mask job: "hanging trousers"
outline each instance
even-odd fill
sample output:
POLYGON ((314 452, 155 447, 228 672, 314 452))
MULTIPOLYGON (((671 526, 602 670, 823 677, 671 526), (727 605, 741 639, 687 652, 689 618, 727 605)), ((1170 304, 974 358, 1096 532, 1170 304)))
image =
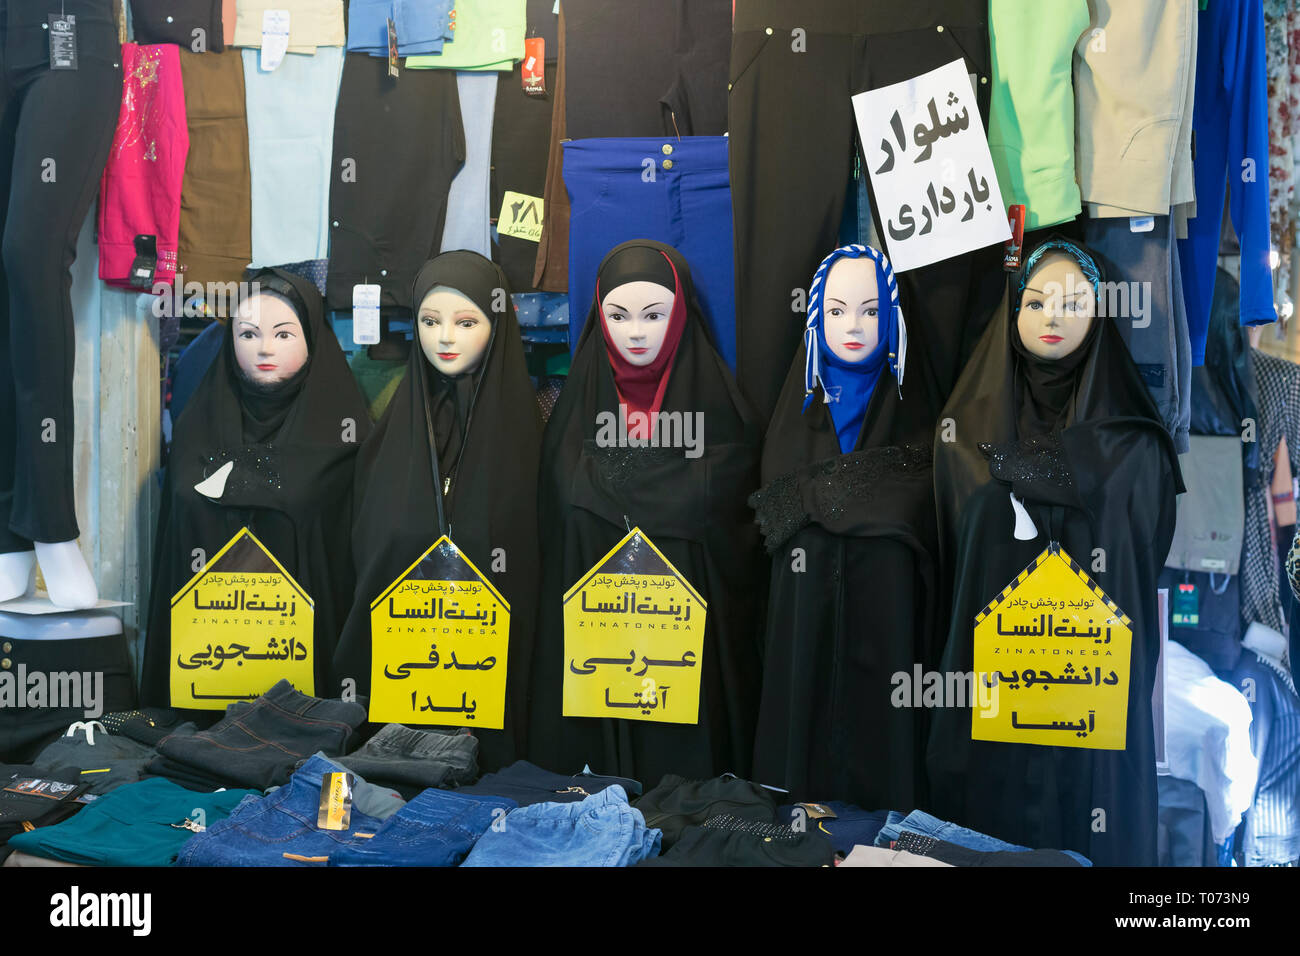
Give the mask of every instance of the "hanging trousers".
POLYGON ((60 0, 62 12, 75 16, 78 69, 50 70, 48 29, 42 28, 53 6, 24 0, 0 0, 0 102, 0 231, 3 235, 0 275, 0 553, 31 550, 33 541, 58 542, 78 538, 73 480, 73 411, 74 327, 71 299, 71 266, 75 258, 77 238, 95 196, 115 131, 122 90, 121 53, 110 0, 60 0))
MULTIPOLYGON (((848 0, 737 0, 731 53, 729 106, 730 162, 735 246, 738 377, 741 389, 765 418, 770 416, 802 334, 807 315, 799 309, 819 262, 835 247, 847 193, 853 179, 856 129, 851 96, 903 81, 962 58, 975 80, 981 117, 987 127, 991 62, 987 25, 988 0, 848 0)), ((913 348, 924 349, 945 397, 1002 296, 1001 247, 995 245, 900 274, 900 297, 913 348)), ((873 219, 882 221, 872 195, 873 219)))

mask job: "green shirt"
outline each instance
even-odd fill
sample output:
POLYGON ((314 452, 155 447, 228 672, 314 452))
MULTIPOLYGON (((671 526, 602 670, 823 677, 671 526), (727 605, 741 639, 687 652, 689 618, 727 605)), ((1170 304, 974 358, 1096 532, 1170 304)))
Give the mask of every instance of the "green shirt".
POLYGON ((515 61, 523 60, 527 0, 467 0, 456 5, 454 39, 444 44, 442 54, 411 56, 404 60, 407 69, 447 69, 473 71, 510 71, 515 61))

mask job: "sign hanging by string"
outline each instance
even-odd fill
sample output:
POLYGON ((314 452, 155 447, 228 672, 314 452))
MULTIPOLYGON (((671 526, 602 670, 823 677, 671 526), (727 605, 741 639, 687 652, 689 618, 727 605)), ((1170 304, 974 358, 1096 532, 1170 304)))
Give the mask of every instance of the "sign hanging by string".
POLYGON ((970 75, 960 58, 918 77, 851 97, 873 191, 883 220, 878 227, 896 274, 1007 240, 1011 234, 970 75))

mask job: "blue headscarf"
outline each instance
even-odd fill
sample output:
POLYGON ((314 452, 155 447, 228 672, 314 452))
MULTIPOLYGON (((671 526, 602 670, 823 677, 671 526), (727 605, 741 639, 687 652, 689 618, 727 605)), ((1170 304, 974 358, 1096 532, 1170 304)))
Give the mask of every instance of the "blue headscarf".
POLYGON ((907 345, 906 328, 899 303, 898 286, 888 259, 883 253, 869 246, 855 244, 837 248, 823 260, 814 277, 810 291, 805 332, 806 360, 805 377, 806 397, 803 408, 806 413, 816 388, 820 384, 834 424, 842 454, 853 451, 870 401, 882 372, 887 368, 895 375, 901 393, 907 345), (826 343, 823 323, 825 278, 833 264, 843 258, 860 258, 865 256, 874 259, 879 293, 879 340, 876 349, 861 362, 849 363, 836 356, 826 343))

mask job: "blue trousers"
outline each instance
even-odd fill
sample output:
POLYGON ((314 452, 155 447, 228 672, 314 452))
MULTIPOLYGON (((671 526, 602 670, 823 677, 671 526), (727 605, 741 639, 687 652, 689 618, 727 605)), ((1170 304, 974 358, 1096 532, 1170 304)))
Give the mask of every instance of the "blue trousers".
POLYGON ((727 137, 697 136, 681 138, 598 138, 564 142, 563 174, 571 205, 569 247, 570 347, 575 348, 594 296, 597 273, 603 257, 618 244, 635 239, 654 239, 676 247, 687 261, 716 349, 734 372, 736 363, 734 268, 727 137))

